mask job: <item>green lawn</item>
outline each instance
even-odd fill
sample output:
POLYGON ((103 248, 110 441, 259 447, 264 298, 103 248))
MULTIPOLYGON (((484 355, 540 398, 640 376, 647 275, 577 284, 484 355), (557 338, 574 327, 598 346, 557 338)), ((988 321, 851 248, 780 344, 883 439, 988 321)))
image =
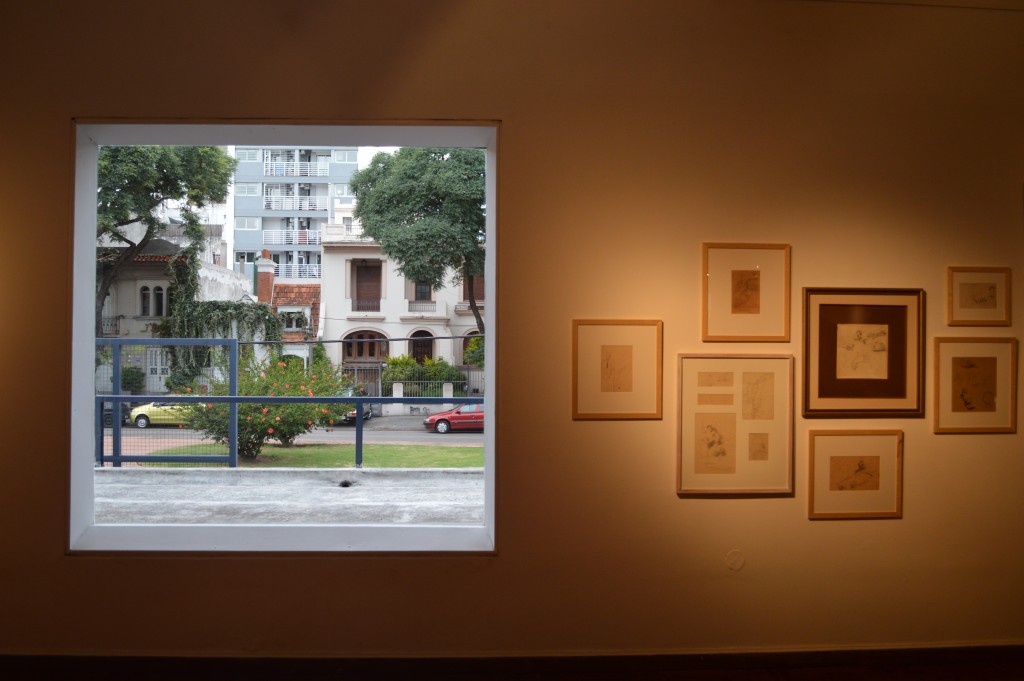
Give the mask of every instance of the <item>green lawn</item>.
MULTIPOLYGON (((483 466, 483 447, 447 447, 423 445, 363 445, 363 466, 367 468, 455 468, 483 466)), ((351 444, 330 445, 326 444, 297 444, 290 447, 270 444, 263 447, 262 452, 255 460, 239 459, 239 467, 353 468, 355 464, 355 447, 351 444)), ((223 445, 209 444, 199 444, 157 451, 152 454, 227 455, 227 447, 223 445)))

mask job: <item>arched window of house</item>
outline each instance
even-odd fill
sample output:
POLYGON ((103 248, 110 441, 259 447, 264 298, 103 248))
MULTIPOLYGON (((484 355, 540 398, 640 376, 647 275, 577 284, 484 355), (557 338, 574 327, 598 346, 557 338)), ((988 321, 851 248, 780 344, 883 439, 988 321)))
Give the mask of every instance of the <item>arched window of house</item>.
POLYGON ((411 355, 417 363, 423 364, 425 358, 431 357, 432 358, 434 354, 433 350, 434 342, 432 334, 427 331, 416 331, 411 336, 411 355))
POLYGON ((351 333, 344 337, 344 362, 373 361, 385 361, 389 355, 388 344, 385 336, 379 333, 371 331, 359 331, 351 333))
POLYGON ((140 290, 140 316, 150 316, 151 312, 150 308, 151 302, 149 286, 143 286, 140 290))
POLYGON ((153 287, 153 316, 164 316, 164 289, 160 286, 153 287))

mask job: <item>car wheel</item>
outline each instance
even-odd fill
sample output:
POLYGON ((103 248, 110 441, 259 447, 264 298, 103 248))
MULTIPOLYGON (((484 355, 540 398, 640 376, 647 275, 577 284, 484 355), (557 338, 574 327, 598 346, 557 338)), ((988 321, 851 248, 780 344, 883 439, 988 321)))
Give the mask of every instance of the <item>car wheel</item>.
POLYGON ((368 411, 364 413, 364 420, 369 420, 372 416, 372 412, 370 412, 368 411))
POLYGON ((449 432, 450 428, 449 422, 445 420, 441 420, 436 423, 435 428, 436 432, 442 434, 449 432))
POLYGON ((150 425, 150 421, 148 417, 144 415, 139 415, 135 420, 135 425, 139 428, 146 428, 150 425))

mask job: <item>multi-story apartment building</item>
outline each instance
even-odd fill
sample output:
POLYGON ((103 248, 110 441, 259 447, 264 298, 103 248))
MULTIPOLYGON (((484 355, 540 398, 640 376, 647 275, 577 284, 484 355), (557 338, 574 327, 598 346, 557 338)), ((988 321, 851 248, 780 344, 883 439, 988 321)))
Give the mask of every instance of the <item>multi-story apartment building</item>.
POLYGON ((269 147, 236 147, 233 153, 238 161, 233 188, 234 204, 233 245, 235 269, 249 276, 254 276, 254 264, 265 248, 275 263, 276 281, 298 281, 312 283, 320 280, 322 260, 321 239, 324 228, 337 212, 347 208, 350 216, 352 199, 348 182, 357 165, 357 148, 319 147, 291 148, 269 147))

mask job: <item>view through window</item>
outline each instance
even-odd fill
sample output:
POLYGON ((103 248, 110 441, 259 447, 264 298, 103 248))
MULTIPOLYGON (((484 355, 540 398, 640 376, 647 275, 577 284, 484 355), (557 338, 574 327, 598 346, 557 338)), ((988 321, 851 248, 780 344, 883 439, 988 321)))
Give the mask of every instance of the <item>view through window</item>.
POLYGON ((494 549, 494 296, 496 127, 480 126, 165 125, 81 123, 77 127, 71 503, 70 545, 73 550, 356 551, 488 551, 494 549))

